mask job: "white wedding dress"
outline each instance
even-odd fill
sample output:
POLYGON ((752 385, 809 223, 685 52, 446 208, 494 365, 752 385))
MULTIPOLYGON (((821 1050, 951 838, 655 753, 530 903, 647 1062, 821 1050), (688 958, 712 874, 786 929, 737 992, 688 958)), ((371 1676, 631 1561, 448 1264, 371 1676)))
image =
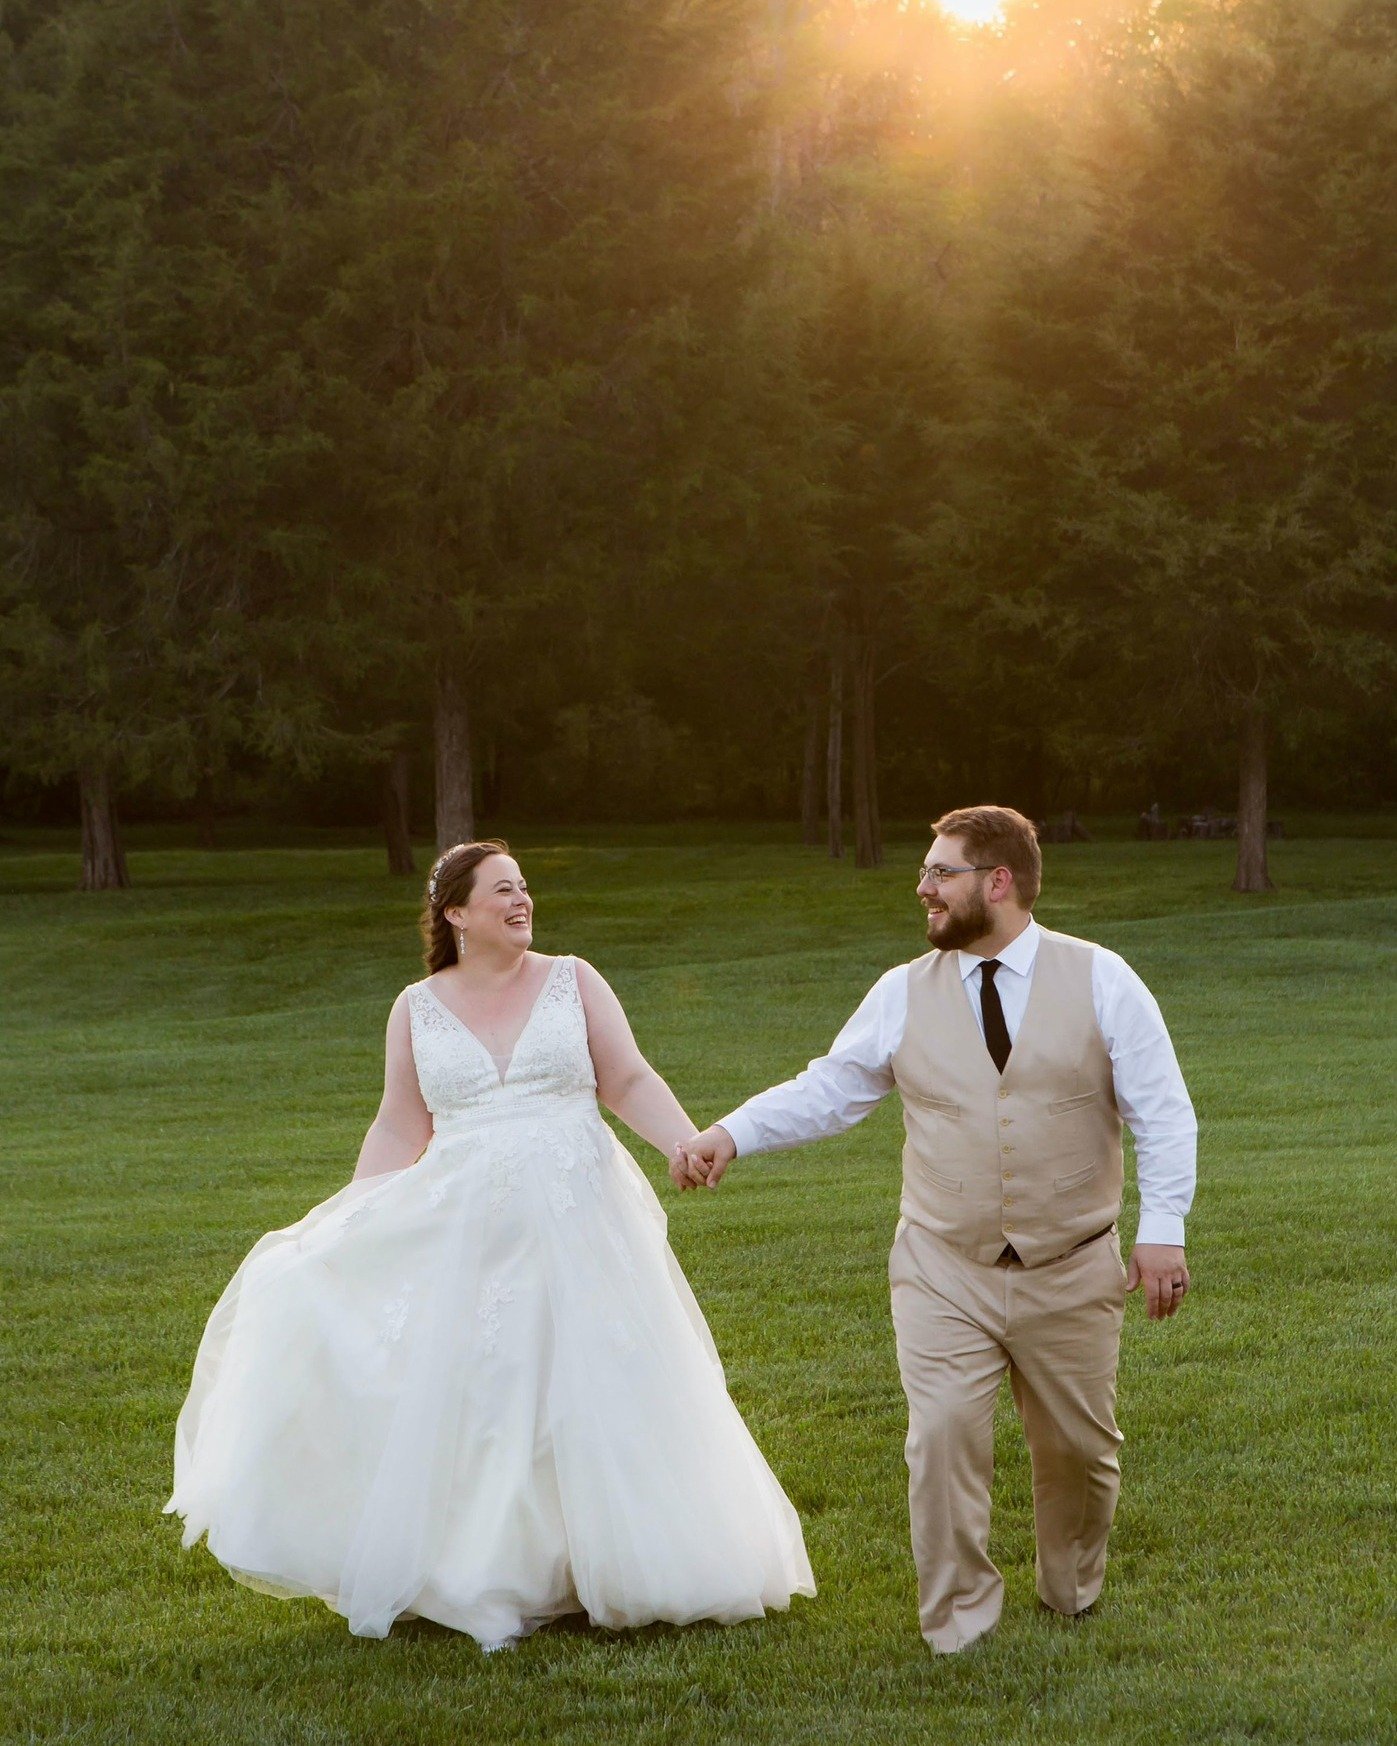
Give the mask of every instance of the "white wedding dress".
POLYGON ((399 1616, 424 1616, 501 1647, 555 1616, 582 1610, 600 1627, 752 1618, 815 1590, 797 1516, 732 1404, 706 1323, 666 1242, 664 1213, 646 1179, 600 1117, 573 959, 556 958, 505 1072, 423 982, 409 988, 412 1049, 435 1135, 414 1167, 352 1184, 251 1250, 210 1317, 176 1433, 174 1492, 167 1506, 237 1579, 271 1594, 319 1596, 361 1635, 381 1638, 399 1616))

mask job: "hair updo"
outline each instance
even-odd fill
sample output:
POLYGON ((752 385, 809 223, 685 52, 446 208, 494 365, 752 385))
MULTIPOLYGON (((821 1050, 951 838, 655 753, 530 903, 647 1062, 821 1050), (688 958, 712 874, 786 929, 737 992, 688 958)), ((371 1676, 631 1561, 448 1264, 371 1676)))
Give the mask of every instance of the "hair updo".
POLYGON ((424 961, 429 975, 459 962, 456 931, 446 918, 446 910, 467 904, 472 891, 478 866, 492 855, 509 853, 508 846, 503 840, 490 839, 455 845, 444 851, 435 862, 429 875, 420 926, 424 943, 424 961))

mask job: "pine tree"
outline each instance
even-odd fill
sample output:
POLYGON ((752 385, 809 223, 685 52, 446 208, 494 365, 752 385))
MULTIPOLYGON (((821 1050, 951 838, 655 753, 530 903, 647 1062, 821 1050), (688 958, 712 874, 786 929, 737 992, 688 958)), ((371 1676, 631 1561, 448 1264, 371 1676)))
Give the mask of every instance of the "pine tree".
POLYGON ((1200 5, 1181 17, 1150 63, 1103 108, 1084 168, 1091 201, 1090 228, 1078 246, 1024 274, 998 325, 997 361, 1057 453, 1051 493, 1028 493, 1041 506, 1051 635, 1073 642, 1088 694, 1100 699, 1107 667, 1120 703, 1154 737, 1170 717, 1235 736, 1239 770, 1237 890, 1266 890, 1267 741, 1276 720, 1318 692, 1364 694, 1391 674, 1393 502, 1389 459, 1394 435, 1394 245, 1397 241, 1397 46, 1390 11, 1356 0, 1267 0, 1266 4, 1200 5))
POLYGON ((611 575, 634 560, 659 475, 684 449, 682 419, 712 387, 701 371, 703 345, 746 273, 744 235, 756 213, 755 125, 732 75, 747 23, 741 6, 659 7, 576 0, 532 14, 512 7, 384 1, 357 13, 352 43, 340 41, 334 78, 304 38, 297 64, 307 87, 296 103, 303 152, 316 172, 299 186, 319 299, 302 327, 308 368, 324 385, 324 424, 341 478, 338 540, 354 533, 383 583, 364 625, 417 652, 416 683, 432 700, 438 843, 472 835, 481 712, 498 713, 543 664, 568 663, 574 653, 551 632, 554 621, 576 622, 579 596, 605 615, 611 575))
POLYGON ((16 35, 0 121, 0 228, 5 256, 0 401, 8 449, 1 500, 0 671, 7 764, 45 780, 78 779, 83 823, 83 884, 98 889, 128 882, 117 822, 117 794, 132 783, 188 796, 207 786, 239 744, 305 745, 304 721, 316 708, 294 679, 334 615, 305 609, 316 538, 281 514, 288 484, 304 461, 309 439, 287 412, 305 395, 297 361, 265 318, 256 274, 249 271, 243 208, 264 190, 260 135, 265 117, 229 73, 219 15, 200 6, 124 0, 113 6, 73 4, 16 35))

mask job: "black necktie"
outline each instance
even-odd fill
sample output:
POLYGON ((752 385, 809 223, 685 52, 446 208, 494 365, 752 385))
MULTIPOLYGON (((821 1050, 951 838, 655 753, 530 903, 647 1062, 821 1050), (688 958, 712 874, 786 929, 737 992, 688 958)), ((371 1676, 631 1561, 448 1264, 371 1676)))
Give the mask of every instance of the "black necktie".
POLYGON ((982 1016, 986 1046, 998 1070, 1002 1074, 1008 1061, 1012 1046, 994 978, 1002 964, 994 959, 983 962, 980 995, 982 1016))

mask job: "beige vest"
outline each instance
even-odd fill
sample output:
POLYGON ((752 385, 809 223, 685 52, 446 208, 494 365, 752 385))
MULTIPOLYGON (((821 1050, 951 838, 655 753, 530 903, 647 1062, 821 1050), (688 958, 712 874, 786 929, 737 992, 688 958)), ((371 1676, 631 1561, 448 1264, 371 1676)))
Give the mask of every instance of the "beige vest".
POLYGON ((933 951, 909 966, 907 1031, 891 1062, 903 1103, 906 1129, 901 1215, 931 1231, 979 1263, 994 1263, 1009 1243, 1027 1267, 1054 1260, 1118 1219, 1123 1191, 1122 1122, 1115 1102, 1110 1057, 1096 1020, 1092 995, 1092 948, 1088 942, 1042 930, 1027 1008, 1002 1078, 987 1050, 962 982, 957 953, 933 951))

